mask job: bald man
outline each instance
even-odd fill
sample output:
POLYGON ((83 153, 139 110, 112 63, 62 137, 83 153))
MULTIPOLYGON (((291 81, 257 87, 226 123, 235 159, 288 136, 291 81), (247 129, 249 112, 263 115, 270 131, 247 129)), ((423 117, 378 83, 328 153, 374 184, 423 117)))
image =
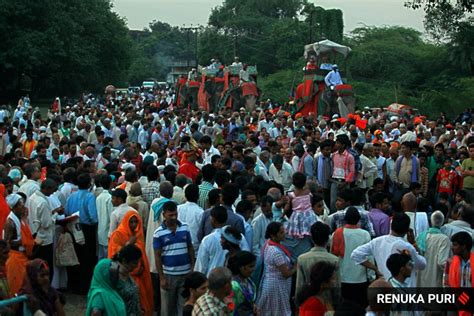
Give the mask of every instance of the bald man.
POLYGON ((429 229, 428 218, 426 212, 417 212, 417 199, 414 194, 410 192, 403 195, 401 202, 402 208, 405 213, 410 217, 410 229, 412 229, 415 236, 415 238, 421 233, 429 229))

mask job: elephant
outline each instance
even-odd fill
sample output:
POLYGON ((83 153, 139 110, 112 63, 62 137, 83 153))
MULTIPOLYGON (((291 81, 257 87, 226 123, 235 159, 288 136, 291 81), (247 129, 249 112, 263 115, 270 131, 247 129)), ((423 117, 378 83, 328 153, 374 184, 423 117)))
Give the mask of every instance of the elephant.
POLYGON ((321 101, 324 106, 322 114, 331 116, 334 114, 339 114, 344 117, 349 113, 353 113, 355 110, 356 99, 354 95, 352 90, 352 86, 348 85, 341 85, 341 88, 331 91, 328 87, 323 91, 321 95, 321 101))
POLYGON ((186 106, 189 104, 193 110, 197 109, 198 105, 197 101, 198 101, 197 95, 198 97, 199 86, 191 86, 187 83, 179 86, 180 104, 178 105, 182 106, 186 106))
POLYGON ((239 86, 232 89, 230 93, 230 97, 232 97, 232 107, 233 111, 239 111, 240 108, 244 107, 249 113, 255 110, 260 92, 255 82, 244 83, 244 86, 239 86))

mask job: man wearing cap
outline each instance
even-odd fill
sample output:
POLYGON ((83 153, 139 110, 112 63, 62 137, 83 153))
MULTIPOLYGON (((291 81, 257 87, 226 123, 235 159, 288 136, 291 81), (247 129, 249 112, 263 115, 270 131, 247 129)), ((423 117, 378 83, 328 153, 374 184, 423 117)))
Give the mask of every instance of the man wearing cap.
POLYGON ((343 84, 343 82, 341 76, 339 72, 338 67, 335 63, 332 67, 332 69, 326 76, 324 80, 325 80, 326 85, 330 90, 334 90, 337 85, 339 85, 343 84))

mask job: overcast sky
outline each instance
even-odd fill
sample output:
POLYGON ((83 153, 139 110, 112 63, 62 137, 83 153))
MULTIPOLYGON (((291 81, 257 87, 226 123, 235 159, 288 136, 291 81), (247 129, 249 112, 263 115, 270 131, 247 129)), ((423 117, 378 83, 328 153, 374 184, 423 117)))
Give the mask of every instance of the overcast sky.
MULTIPOLYGON (((115 9, 119 14, 127 19, 129 28, 134 29, 142 29, 148 25, 152 20, 159 20, 175 26, 192 25, 198 24, 203 25, 207 24, 209 15, 212 8, 222 4, 223 0, 113 0, 115 9)), ((309 0, 314 3, 327 9, 332 8, 338 8, 343 10, 345 27, 345 33, 363 24, 376 26, 389 25, 400 25, 414 28, 421 31, 423 30, 423 12, 408 9, 403 6, 404 0, 316 0, 318 1, 309 0)))

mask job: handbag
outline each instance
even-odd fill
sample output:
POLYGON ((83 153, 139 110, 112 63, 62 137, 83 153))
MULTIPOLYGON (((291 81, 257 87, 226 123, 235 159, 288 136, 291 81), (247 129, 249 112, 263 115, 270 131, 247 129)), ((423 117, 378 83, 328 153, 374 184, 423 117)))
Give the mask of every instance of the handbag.
POLYGON ((58 239, 57 245, 55 251, 55 260, 56 266, 61 267, 65 267, 79 265, 79 262, 76 253, 74 249, 73 241, 71 235, 68 233, 61 233, 58 239))
POLYGON ((68 223, 67 226, 67 230, 72 234, 75 243, 81 245, 85 245, 85 238, 80 222, 79 224, 79 219, 75 219, 75 220, 68 223))

